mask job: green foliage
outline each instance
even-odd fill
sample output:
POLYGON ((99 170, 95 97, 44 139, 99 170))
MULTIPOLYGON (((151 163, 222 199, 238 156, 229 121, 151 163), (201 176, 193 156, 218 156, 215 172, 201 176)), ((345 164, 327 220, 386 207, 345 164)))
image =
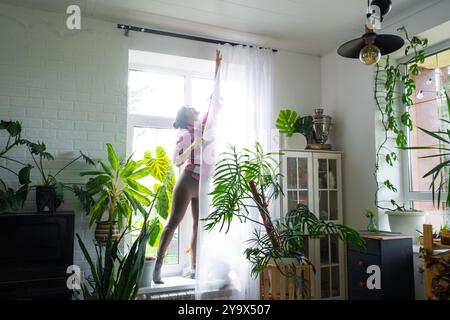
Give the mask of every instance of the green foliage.
POLYGON ((344 241, 349 245, 356 248, 365 248, 365 242, 358 232, 346 226, 320 220, 305 205, 299 204, 296 208, 287 213, 286 217, 275 222, 275 230, 281 246, 275 250, 272 246, 269 236, 258 229, 254 230, 254 238, 248 241, 252 245, 245 252, 247 258, 252 264, 252 275, 256 276, 265 269, 270 261, 277 263, 286 257, 295 258, 297 262, 306 265, 312 265, 311 261, 305 256, 305 241, 309 238, 318 238, 325 235, 329 235, 344 241))
POLYGON ((312 132, 313 126, 313 117, 311 116, 300 117, 295 111, 291 110, 281 110, 278 117, 276 121, 276 127, 280 133, 284 134, 288 137, 290 137, 295 133, 300 133, 307 136, 312 132))
MULTIPOLYGON (((175 183, 173 167, 163 148, 157 147, 154 158, 150 152, 145 153, 144 158, 138 161, 134 161, 131 156, 125 161, 120 161, 116 152, 111 144, 107 144, 108 163, 99 160, 99 166, 96 170, 81 172, 80 176, 90 176, 89 180, 84 187, 74 187, 74 191, 87 213, 91 225, 101 220, 105 212, 108 212, 108 222, 117 221, 121 230, 125 221, 130 229, 132 225, 132 216, 137 213, 145 215, 148 207, 155 203, 154 207, 158 215, 164 219, 168 217, 171 206, 172 193, 175 183), (151 190, 139 182, 141 179, 153 177, 156 182, 151 190)), ((158 236, 152 238, 151 245, 157 245, 158 236)))
POLYGON ((30 174, 32 166, 12 158, 8 157, 8 153, 15 148, 27 143, 27 140, 21 139, 22 127, 19 121, 8 121, 0 120, 0 131, 5 131, 7 135, 6 141, 6 145, 0 148, 0 160, 7 160, 23 167, 17 172, 5 166, 0 164, 0 169, 9 172, 18 178, 19 186, 17 190, 14 189, 7 186, 5 181, 0 178, 0 213, 13 213, 23 206, 28 194, 30 181, 30 174))
MULTIPOLYGON (((77 233, 78 242, 83 253, 90 267, 91 274, 86 283, 81 284, 82 298, 86 300, 134 300, 138 292, 139 284, 143 270, 145 258, 146 245, 150 238, 154 238, 159 231, 158 227, 159 223, 158 219, 154 219, 149 222, 145 221, 138 237, 133 243, 126 254, 121 253, 119 249, 121 241, 125 234, 125 230, 119 239, 113 240, 110 232, 105 247, 98 245, 95 246, 95 261, 90 255, 79 235, 77 233)), ((79 292, 77 298, 81 298, 79 292)))
POLYGON ((220 231, 225 227, 227 233, 229 229, 234 217, 238 218, 241 222, 245 222, 248 218, 250 211, 249 201, 255 202, 254 196, 249 186, 249 181, 254 181, 256 186, 260 193, 264 195, 268 201, 275 199, 283 192, 279 183, 278 163, 273 157, 275 153, 264 153, 260 144, 256 142, 254 150, 245 149, 239 153, 234 146, 229 146, 229 151, 222 154, 222 159, 218 162, 216 166, 213 184, 213 190, 211 193, 213 210, 205 220, 207 222, 204 229, 209 230, 220 224, 220 231))
MULTIPOLYGON (((423 159, 434 158, 439 158, 440 162, 423 176, 423 178, 431 178, 430 188, 432 192, 433 203, 440 207, 441 203, 442 194, 447 192, 446 207, 450 207, 450 192, 448 192, 448 185, 450 181, 450 175, 449 170, 450 164, 450 160, 447 160, 450 153, 450 130, 442 131, 432 131, 419 127, 419 130, 437 142, 430 146, 406 147, 401 148, 404 150, 433 150, 433 154, 428 156, 423 156, 419 158, 423 159)), ((448 111, 450 111, 450 100, 447 92, 445 92, 445 99, 448 111)), ((445 125, 449 125, 450 121, 441 118, 441 122, 445 125)))
POLYGON ((294 111, 290 110, 281 110, 278 117, 276 121, 276 126, 280 133, 284 134, 289 137, 291 137, 295 131, 295 126, 299 118, 298 114, 294 111))
MULTIPOLYGON (((358 247, 363 246, 363 241, 357 232, 345 226, 319 220, 306 206, 301 205, 287 214, 285 219, 280 220, 273 224, 268 211, 268 203, 283 194, 279 182, 278 163, 273 157, 273 153, 265 153, 257 142, 253 150, 245 149, 241 152, 236 151, 235 146, 229 146, 229 151, 222 154, 222 159, 217 163, 213 182, 212 201, 213 212, 206 218, 205 230, 210 230, 219 225, 221 232, 225 227, 225 233, 229 231, 232 222, 236 217, 241 222, 252 221, 260 227, 254 230, 254 238, 249 240, 250 247, 245 250, 246 257, 252 264, 252 274, 256 275, 264 269, 272 260, 278 265, 281 258, 294 258, 299 264, 310 264, 304 253, 304 238, 309 237, 318 237, 322 235, 333 235, 358 247), (250 210, 257 208, 260 213, 263 222, 249 218, 250 210), (261 226, 265 232, 261 231, 261 226)), ((296 282, 302 282, 302 278, 296 276, 295 268, 285 274, 288 277, 295 277, 296 282)))
POLYGON ((57 180, 57 177, 66 169, 75 163, 79 160, 84 160, 86 164, 91 165, 95 165, 94 161, 82 152, 80 150, 80 155, 71 160, 63 167, 54 174, 51 174, 44 166, 44 160, 49 161, 55 160, 53 155, 47 151, 47 148, 44 142, 40 142, 34 143, 26 140, 25 144, 27 147, 34 163, 34 166, 38 171, 42 179, 42 184, 45 186, 49 186, 55 188, 56 198, 56 202, 55 207, 59 207, 64 201, 64 188, 70 191, 74 191, 74 187, 65 184, 57 180))
MULTIPOLYGON (((375 206, 380 209, 385 210, 391 209, 384 207, 378 202, 378 194, 382 187, 378 181, 377 173, 383 158, 387 165, 392 166, 398 161, 398 157, 395 151, 388 148, 387 144, 390 135, 393 135, 398 148, 403 148, 407 147, 407 137, 405 133, 405 128, 413 131, 413 125, 409 110, 414 104, 412 97, 416 88, 416 84, 412 78, 420 75, 420 66, 425 60, 425 49, 428 44, 428 40, 415 37, 409 37, 407 30, 403 27, 399 30, 404 32, 407 42, 405 50, 405 55, 413 53, 412 57, 405 63, 393 64, 388 56, 384 63, 381 62, 377 65, 374 90, 374 95, 377 107, 381 115, 382 123, 384 130, 384 137, 383 141, 377 148, 375 170, 374 175, 377 186, 375 197, 375 206), (407 109, 399 115, 395 105, 400 101, 407 109)), ((390 180, 384 180, 383 186, 393 192, 398 192, 390 180)))

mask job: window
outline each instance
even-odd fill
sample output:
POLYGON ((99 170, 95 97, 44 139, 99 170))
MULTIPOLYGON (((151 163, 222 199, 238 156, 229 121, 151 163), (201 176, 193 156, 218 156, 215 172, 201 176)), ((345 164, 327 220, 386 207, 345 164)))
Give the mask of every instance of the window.
MULTIPOLYGON (((141 158, 145 151, 153 152, 157 146, 162 146, 171 159, 173 154, 177 138, 177 131, 173 127, 177 110, 184 105, 191 105, 204 114, 209 106, 209 98, 213 89, 214 61, 203 60, 131 50, 129 56, 128 101, 127 134, 127 152, 137 158, 141 158)), ((190 207, 184 220, 176 232, 167 252, 165 259, 164 276, 180 274, 184 265, 188 262, 185 251, 190 245, 191 230, 190 207)), ((156 256, 157 249, 147 246, 147 252, 148 256, 156 256)), ((151 178, 140 181, 145 185, 152 185, 151 178)), ((139 221, 135 221, 135 226, 139 226, 139 221)), ((179 170, 175 170, 178 179, 179 170)), ((167 221, 161 221, 164 225, 167 221)))
MULTIPOLYGON (((442 131, 446 132, 450 127, 445 121, 439 119, 450 119, 444 92, 444 90, 450 91, 450 49, 447 50, 428 56, 423 64, 420 66, 421 74, 414 78, 416 85, 416 90, 413 97, 414 105, 410 110, 411 116, 415 130, 409 132, 409 146, 414 147, 436 145, 436 140, 418 129, 418 127, 424 128, 430 131, 442 131)), ((406 200, 411 202, 413 208, 434 213, 428 217, 428 222, 433 224, 437 228, 446 221, 446 208, 442 206, 440 211, 433 206, 430 189, 431 177, 423 178, 424 175, 442 161, 449 160, 450 156, 444 159, 437 157, 423 158, 426 156, 430 156, 438 154, 439 150, 413 150, 408 152, 407 162, 405 166, 407 170, 405 185, 406 185, 406 200)))

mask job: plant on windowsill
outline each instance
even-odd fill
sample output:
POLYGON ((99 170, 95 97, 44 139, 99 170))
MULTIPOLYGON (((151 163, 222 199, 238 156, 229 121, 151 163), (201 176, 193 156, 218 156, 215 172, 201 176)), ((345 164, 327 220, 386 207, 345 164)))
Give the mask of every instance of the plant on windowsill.
POLYGON ((349 227, 319 220, 305 205, 299 205, 294 209, 287 213, 285 217, 273 223, 269 210, 269 203, 283 194, 279 181, 280 176, 278 172, 279 164, 273 157, 274 153, 264 153, 259 143, 255 143, 254 150, 246 149, 239 153, 234 146, 229 146, 229 151, 224 153, 222 158, 216 165, 213 187, 211 194, 213 211, 204 219, 206 223, 205 229, 210 230, 218 226, 227 233, 232 226, 233 219, 237 219, 241 222, 251 221, 258 226, 254 232, 254 238, 249 240, 251 246, 245 250, 245 256, 252 265, 252 275, 257 276, 268 268, 275 266, 286 278, 295 281, 295 288, 300 288, 302 292, 308 291, 308 285, 304 286, 303 282, 308 280, 296 275, 299 268, 312 266, 310 260, 305 256, 304 239, 308 237, 318 237, 324 235, 334 236, 356 247, 363 247, 365 243, 358 233, 349 227), (251 218, 251 212, 256 207, 261 219, 251 218))
MULTIPOLYGON (((433 145, 428 146, 406 147, 401 148, 404 150, 429 150, 434 153, 430 155, 420 157, 420 159, 438 158, 440 159, 439 163, 425 174, 423 178, 431 177, 430 188, 432 192, 432 198, 433 204, 440 208, 441 204, 442 193, 447 192, 447 197, 445 201, 447 209, 450 205, 450 194, 448 191, 448 186, 450 182, 450 160, 448 159, 450 148, 450 132, 448 128, 450 121, 446 119, 440 119, 442 127, 439 131, 430 131, 424 128, 418 127, 418 129, 437 142, 433 145)), ((443 239, 443 242, 450 240, 450 234, 448 231, 448 226, 444 226, 444 230, 441 230, 440 234, 443 239)), ((447 92, 445 90, 444 94, 447 110, 447 114, 450 115, 450 98, 447 92)))
MULTIPOLYGON (((170 211, 172 193, 175 182, 174 171, 172 165, 163 148, 158 146, 154 157, 150 152, 146 152, 142 160, 136 161, 132 160, 132 155, 124 161, 120 161, 112 145, 108 143, 106 146, 107 150, 108 162, 99 161, 100 168, 98 170, 81 172, 80 176, 90 176, 89 180, 84 187, 74 187, 74 192, 82 203, 90 222, 90 226, 96 222, 95 238, 99 244, 106 245, 108 235, 111 229, 113 240, 117 240, 125 222, 129 230, 132 226, 132 215, 139 213, 145 216, 147 213, 146 208, 154 203, 156 212, 162 219, 167 219, 170 211), (153 185, 153 191, 141 184, 138 180, 153 177, 158 182, 153 185), (108 220, 102 221, 105 212, 108 220)), ((151 245, 155 245, 162 230, 162 225, 158 224, 158 237, 152 239, 151 245)))
POLYGON ((161 225, 158 218, 149 219, 153 208, 158 203, 158 198, 156 194, 152 198, 150 208, 144 215, 144 221, 138 236, 126 253, 121 252, 120 247, 121 242, 127 233, 127 229, 123 231, 119 237, 114 237, 112 228, 109 230, 104 247, 98 243, 94 243, 95 247, 95 261, 90 255, 84 243, 78 234, 77 235, 79 245, 89 265, 91 274, 88 278, 86 283, 81 284, 81 292, 76 292, 75 298, 87 300, 132 300, 136 299, 141 279, 145 270, 145 255, 147 243, 155 241, 159 236, 161 225))
MULTIPOLYGON (((381 190, 385 188, 394 193, 398 191, 390 179, 379 181, 380 168, 384 164, 393 167, 398 158, 397 154, 393 149, 388 146, 388 142, 393 135, 397 147, 401 149, 407 147, 407 138, 404 129, 406 126, 412 132, 413 126, 409 110, 414 103, 411 97, 413 95, 416 85, 412 77, 420 74, 419 65, 425 61, 425 49, 428 44, 428 40, 415 37, 410 37, 406 29, 402 26, 399 30, 404 32, 407 41, 407 45, 405 49, 405 57, 411 52, 413 52, 413 56, 404 63, 392 64, 389 56, 376 65, 374 92, 374 97, 377 109, 380 113, 384 136, 382 143, 377 146, 376 153, 375 169, 373 173, 376 185, 374 200, 375 207, 380 211, 384 211, 389 215, 389 219, 397 220, 407 216, 411 220, 417 220, 411 224, 420 224, 424 216, 416 211, 407 210, 404 206, 398 206, 392 199, 390 202, 393 207, 388 207, 383 204, 385 202, 379 200, 379 194, 381 190), (397 103, 401 103, 407 108, 399 117, 396 107, 397 103), (417 215, 418 219, 414 219, 417 215)), ((390 230, 400 232, 405 231, 405 229, 398 230, 395 223, 393 228, 392 225, 390 230)), ((413 235, 416 229, 409 228, 406 233, 413 235)), ((367 209, 366 214, 372 210, 367 209)))
POLYGON ((300 117, 295 111, 289 110, 281 110, 278 117, 276 121, 276 127, 282 135, 280 137, 280 147, 283 149, 289 149, 300 150, 305 149, 307 145, 311 143, 313 128, 313 117, 311 116, 300 117))

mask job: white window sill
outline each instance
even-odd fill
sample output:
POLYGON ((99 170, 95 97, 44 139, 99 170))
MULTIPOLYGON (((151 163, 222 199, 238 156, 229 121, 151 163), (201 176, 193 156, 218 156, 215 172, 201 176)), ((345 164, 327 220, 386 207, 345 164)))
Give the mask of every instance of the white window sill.
POLYGON ((150 287, 139 288, 138 294, 147 294, 151 293, 152 294, 169 292, 185 290, 191 290, 195 288, 196 279, 192 279, 184 278, 180 276, 171 277, 163 278, 164 284, 154 284, 150 287))

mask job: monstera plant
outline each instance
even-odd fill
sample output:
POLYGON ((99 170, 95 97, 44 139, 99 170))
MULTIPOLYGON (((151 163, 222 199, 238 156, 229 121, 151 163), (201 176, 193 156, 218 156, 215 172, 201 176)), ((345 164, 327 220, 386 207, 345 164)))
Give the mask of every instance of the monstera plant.
POLYGON ((278 117, 276 121, 276 126, 280 133, 284 134, 290 138, 294 133, 299 133, 307 137, 311 134, 313 127, 313 117, 311 116, 300 117, 295 111, 289 110, 281 110, 278 117))
MULTIPOLYGON (((143 215, 147 215, 147 209, 153 202, 156 213, 164 219, 168 217, 171 205, 172 191, 175 184, 174 170, 170 161, 162 147, 157 147, 154 156, 149 152, 145 153, 143 159, 136 161, 131 156, 124 161, 120 161, 111 143, 106 145, 108 162, 99 161, 99 170, 81 172, 80 176, 90 176, 89 180, 84 187, 74 186, 74 192, 82 203, 90 221, 90 225, 97 223, 95 234, 96 240, 101 244, 106 244, 109 232, 112 230, 113 241, 117 239, 125 224, 131 229, 133 215, 139 213, 143 215), (151 189, 138 182, 145 178, 152 178, 156 181, 151 189), (107 213, 107 220, 101 221, 105 213, 107 213)), ((162 229, 162 224, 158 224, 156 236, 151 237, 151 242, 156 242, 162 229)))
POLYGON ((7 135, 6 144, 0 148, 0 160, 8 161, 20 166, 22 168, 17 172, 0 162, 0 169, 8 172, 17 177, 20 187, 16 190, 7 186, 7 182, 0 178, 0 213, 14 213, 21 207, 22 207, 28 195, 30 181, 30 172, 33 167, 29 164, 24 163, 16 159, 9 157, 7 154, 17 147, 26 144, 28 141, 21 138, 22 128, 20 122, 14 121, 6 121, 0 120, 0 131, 4 131, 7 135))

